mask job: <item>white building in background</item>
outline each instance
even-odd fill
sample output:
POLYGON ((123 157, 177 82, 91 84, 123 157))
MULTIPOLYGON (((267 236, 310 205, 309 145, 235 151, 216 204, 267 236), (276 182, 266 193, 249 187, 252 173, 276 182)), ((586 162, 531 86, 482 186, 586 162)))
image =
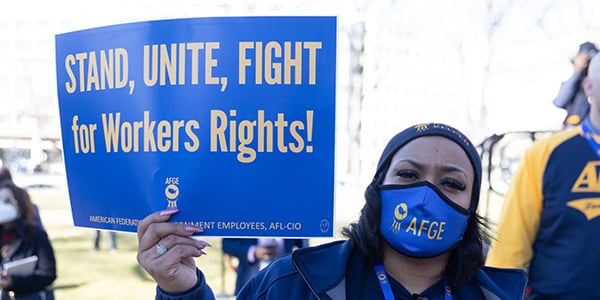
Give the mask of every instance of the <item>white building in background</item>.
POLYGON ((600 29, 599 7, 594 0, 524 1, 436 0, 360 1, 326 0, 276 1, 255 0, 175 1, 127 1, 107 0, 92 5, 85 1, 68 0, 52 1, 32 0, 14 2, 0 11, 0 148, 15 147, 16 143, 31 145, 29 141, 39 141, 41 148, 59 147, 60 130, 55 80, 54 35, 58 33, 126 22, 171 18, 217 16, 266 15, 337 15, 339 25, 338 54, 338 112, 337 153, 338 179, 344 181, 368 181, 386 140, 400 128, 419 122, 439 121, 448 123, 464 131, 477 141, 489 134, 512 130, 557 129, 564 114, 551 103, 561 81, 567 78, 571 71, 569 60, 581 42, 587 40, 598 42, 600 29))

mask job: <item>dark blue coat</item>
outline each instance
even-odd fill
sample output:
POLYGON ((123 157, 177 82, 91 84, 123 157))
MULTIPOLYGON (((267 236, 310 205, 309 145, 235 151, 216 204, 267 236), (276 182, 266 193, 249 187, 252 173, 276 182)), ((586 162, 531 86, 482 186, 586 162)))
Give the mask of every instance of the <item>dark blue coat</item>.
MULTIPOLYGON (((235 294, 237 295, 245 283, 258 273, 259 269, 259 261, 251 262, 247 259, 247 254, 251 246, 256 246, 258 242, 258 239, 250 238, 224 238, 222 242, 223 252, 237 258, 239 263, 238 264, 236 273, 237 275, 236 279, 235 294)), ((287 254, 291 253, 294 248, 302 248, 308 246, 308 241, 304 239, 284 239, 284 253, 287 254)))
MULTIPOLYGON (((365 267, 361 262, 355 265, 349 264, 350 258, 354 252, 347 241, 338 241, 319 246, 296 250, 290 255, 280 258, 258 274, 244 286, 237 298, 244 299, 346 299, 346 294, 353 295, 356 289, 360 289, 359 285, 346 284, 346 271, 365 267)), ((483 299, 489 300, 493 299, 508 300, 523 299, 526 283, 526 276, 522 270, 512 269, 500 269, 483 267, 472 281, 457 288, 455 298, 472 300, 483 299)), ((165 300, 193 300, 215 299, 201 272, 199 272, 200 279, 197 285, 189 291, 175 295, 166 293, 157 288, 156 299, 165 300)), ((379 289, 373 294, 368 299, 383 299, 383 295, 379 289)))

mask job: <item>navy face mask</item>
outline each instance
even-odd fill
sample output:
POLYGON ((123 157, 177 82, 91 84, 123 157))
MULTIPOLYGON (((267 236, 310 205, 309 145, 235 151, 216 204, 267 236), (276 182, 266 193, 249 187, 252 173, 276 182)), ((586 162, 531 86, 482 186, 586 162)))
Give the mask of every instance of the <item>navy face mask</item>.
POLYGON ((470 212, 449 199, 431 183, 425 181, 408 185, 383 185, 379 186, 381 202, 381 211, 380 232, 388 243, 396 250, 404 255, 423 258, 437 256, 451 249, 461 241, 470 217, 470 212))

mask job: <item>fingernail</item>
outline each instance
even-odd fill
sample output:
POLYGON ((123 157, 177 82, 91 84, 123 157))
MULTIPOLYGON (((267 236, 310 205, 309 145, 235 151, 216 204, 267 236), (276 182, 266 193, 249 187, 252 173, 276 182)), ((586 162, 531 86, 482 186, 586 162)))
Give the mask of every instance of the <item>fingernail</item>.
POLYGON ((178 209, 176 208, 169 208, 171 209, 167 209, 160 212, 160 216, 169 216, 174 214, 178 212, 178 209))
POLYGON ((200 250, 202 256, 203 255, 207 255, 208 253, 203 250, 200 250))
POLYGON ((190 232, 203 232, 203 229, 201 228, 190 226, 186 226, 185 229, 185 231, 190 232))
POLYGON ((207 247, 212 247, 212 244, 210 242, 202 240, 197 240, 200 245, 204 247, 209 246, 207 247))

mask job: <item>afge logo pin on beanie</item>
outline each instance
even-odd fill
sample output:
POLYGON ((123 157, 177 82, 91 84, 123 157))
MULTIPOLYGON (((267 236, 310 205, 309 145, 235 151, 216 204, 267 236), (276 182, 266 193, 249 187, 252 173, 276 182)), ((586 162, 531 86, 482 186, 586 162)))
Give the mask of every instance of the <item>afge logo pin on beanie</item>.
POLYGON ((378 162, 375 177, 386 170, 394 154, 407 143, 417 138, 427 136, 440 136, 445 137, 453 141, 461 147, 467 155, 473 167, 475 176, 474 181, 470 210, 475 210, 478 204, 482 173, 481 159, 477 150, 470 140, 460 131, 450 126, 439 123, 429 123, 425 124, 418 124, 410 127, 397 134, 388 142, 378 162))

